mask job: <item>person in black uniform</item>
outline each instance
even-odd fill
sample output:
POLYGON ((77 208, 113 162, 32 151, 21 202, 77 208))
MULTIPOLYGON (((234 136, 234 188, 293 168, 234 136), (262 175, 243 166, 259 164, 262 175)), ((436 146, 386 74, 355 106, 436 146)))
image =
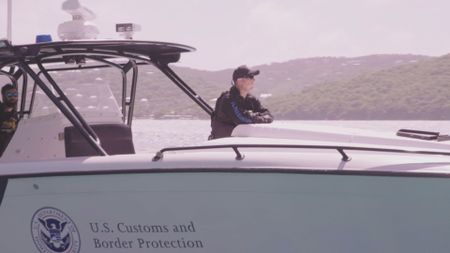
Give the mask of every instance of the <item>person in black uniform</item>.
POLYGON ((18 117, 17 111, 16 106, 17 108, 18 94, 17 89, 11 84, 7 84, 2 87, 1 91, 2 95, 2 101, 0 104, 0 157, 6 148, 14 133, 17 127, 18 117))
POLYGON ((268 109, 264 108, 256 97, 252 96, 249 92, 253 88, 255 80, 255 76, 259 74, 260 70, 250 70, 247 66, 243 65, 234 70, 232 77, 233 85, 230 90, 222 93, 216 102, 215 110, 211 119, 211 124, 212 132, 208 139, 216 139, 230 136, 235 127, 240 124, 263 123, 270 123, 273 121, 273 117, 268 109))

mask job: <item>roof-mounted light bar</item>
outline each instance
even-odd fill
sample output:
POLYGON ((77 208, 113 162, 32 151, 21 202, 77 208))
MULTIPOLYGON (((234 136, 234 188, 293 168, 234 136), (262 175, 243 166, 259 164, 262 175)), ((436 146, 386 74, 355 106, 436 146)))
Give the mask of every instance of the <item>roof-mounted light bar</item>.
POLYGON ((132 23, 118 23, 120 24, 116 24, 116 32, 118 32, 120 36, 124 38, 125 39, 133 39, 133 36, 134 32, 140 31, 141 29, 140 25, 132 23))

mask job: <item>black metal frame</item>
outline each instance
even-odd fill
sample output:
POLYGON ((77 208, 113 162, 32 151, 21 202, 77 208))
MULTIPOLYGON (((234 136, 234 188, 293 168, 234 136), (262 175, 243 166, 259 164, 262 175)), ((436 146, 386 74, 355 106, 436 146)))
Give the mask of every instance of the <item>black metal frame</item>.
POLYGON ((340 153, 342 157, 342 161, 346 162, 352 159, 345 152, 346 150, 363 151, 379 152, 398 153, 417 154, 434 155, 441 155, 450 156, 450 152, 425 151, 415 150, 398 149, 382 148, 373 148, 353 146, 346 146, 324 145, 304 145, 282 144, 226 144, 222 145, 216 145, 194 146, 164 148, 157 152, 153 158, 152 161, 156 162, 164 158, 164 152, 173 151, 205 150, 212 149, 224 149, 231 148, 236 154, 235 160, 243 160, 245 156, 241 154, 238 148, 277 148, 282 149, 286 148, 291 149, 315 149, 336 150, 340 153))
POLYGON ((171 80, 184 92, 206 112, 211 116, 213 112, 213 109, 192 89, 166 64, 165 65, 157 62, 157 63, 153 64, 158 68, 171 80))
POLYGON ((21 116, 32 113, 36 89, 38 85, 46 95, 97 152, 101 155, 107 155, 100 142, 99 138, 70 101, 49 73, 54 71, 109 67, 116 67, 122 74, 122 111, 124 123, 131 126, 134 109, 138 75, 138 65, 151 64, 155 66, 196 103, 211 117, 213 109, 180 78, 167 64, 178 61, 181 53, 196 50, 184 45, 169 43, 141 41, 77 41, 75 42, 59 42, 13 46, 9 45, 5 48, 0 48, 0 73, 9 77, 17 87, 17 81, 21 76, 23 79, 22 98, 19 112, 21 116), (25 110, 28 75, 33 79, 34 83, 28 111, 25 110), (53 68, 46 68, 45 65, 51 63, 75 63, 77 67, 53 68), (130 94, 130 100, 127 102, 127 72, 132 71, 130 94), (124 64, 117 64, 110 60, 116 58, 129 60, 124 64), (85 66, 86 59, 101 63, 96 65, 85 66), (37 74, 30 65, 35 65, 40 69, 37 74), (1 69, 9 67, 9 73, 1 69), (52 92, 51 87, 56 91, 56 95, 52 92), (46 82, 39 75, 45 76, 46 82))
POLYGON ((398 136, 410 138, 423 140, 427 140, 432 141, 430 140, 435 140, 439 142, 442 141, 446 141, 450 140, 450 135, 443 135, 439 133, 441 132, 435 132, 419 130, 411 129, 399 129, 396 134, 398 136))
MULTIPOLYGON (((123 117, 122 118, 123 122, 130 126, 131 126, 134 109, 136 90, 137 85, 138 65, 147 64, 149 63, 137 63, 133 60, 131 60, 125 64, 117 64, 102 58, 96 57, 86 56, 85 58, 91 59, 98 62, 105 63, 105 65, 79 66, 75 67, 63 68, 58 68, 46 69, 46 72, 61 71, 76 70, 98 68, 106 68, 113 67, 119 70, 121 74, 122 78, 122 99, 121 97, 122 113, 123 117), (126 100, 127 94, 127 85, 128 83, 127 74, 131 68, 133 70, 132 75, 130 102, 126 100)), ((40 75, 45 72, 41 71, 37 74, 40 75)), ((30 113, 32 110, 32 106, 30 108, 30 113)), ((34 105, 31 102, 31 106, 34 105)), ((34 91, 32 95, 34 96, 34 91)))
POLYGON ((5 193, 5 192, 8 182, 8 178, 4 177, 0 177, 0 207, 5 193))

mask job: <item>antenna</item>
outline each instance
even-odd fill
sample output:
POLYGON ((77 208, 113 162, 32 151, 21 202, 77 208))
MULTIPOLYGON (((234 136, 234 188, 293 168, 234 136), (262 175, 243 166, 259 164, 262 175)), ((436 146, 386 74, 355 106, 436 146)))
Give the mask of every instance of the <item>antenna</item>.
POLYGON ((12 0, 8 0, 7 3, 7 40, 11 42, 12 40, 12 0))
POLYGON ((62 5, 62 9, 71 15, 73 20, 62 23, 58 26, 58 35, 61 40, 66 40, 89 39, 96 39, 99 33, 98 28, 94 25, 90 24, 87 22, 96 18, 96 14, 89 9, 81 5, 78 0, 65 0, 62 5))

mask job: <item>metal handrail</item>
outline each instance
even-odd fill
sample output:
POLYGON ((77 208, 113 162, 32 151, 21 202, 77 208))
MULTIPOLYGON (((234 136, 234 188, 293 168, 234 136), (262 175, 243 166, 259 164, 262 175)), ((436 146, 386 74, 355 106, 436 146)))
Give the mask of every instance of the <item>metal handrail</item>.
POLYGON ((171 151, 182 151, 195 150, 218 149, 231 148, 236 154, 236 160, 243 160, 244 156, 239 152, 238 148, 281 148, 304 149, 318 149, 337 150, 342 156, 342 161, 348 162, 352 159, 345 152, 346 150, 367 151, 378 152, 401 153, 413 154, 434 155, 441 155, 450 156, 450 152, 427 151, 419 150, 392 149, 390 148, 372 148, 368 147, 348 146, 326 145, 306 145, 284 144, 226 144, 222 145, 217 145, 195 146, 176 147, 164 148, 157 152, 151 161, 158 161, 164 158, 164 152, 171 151))

